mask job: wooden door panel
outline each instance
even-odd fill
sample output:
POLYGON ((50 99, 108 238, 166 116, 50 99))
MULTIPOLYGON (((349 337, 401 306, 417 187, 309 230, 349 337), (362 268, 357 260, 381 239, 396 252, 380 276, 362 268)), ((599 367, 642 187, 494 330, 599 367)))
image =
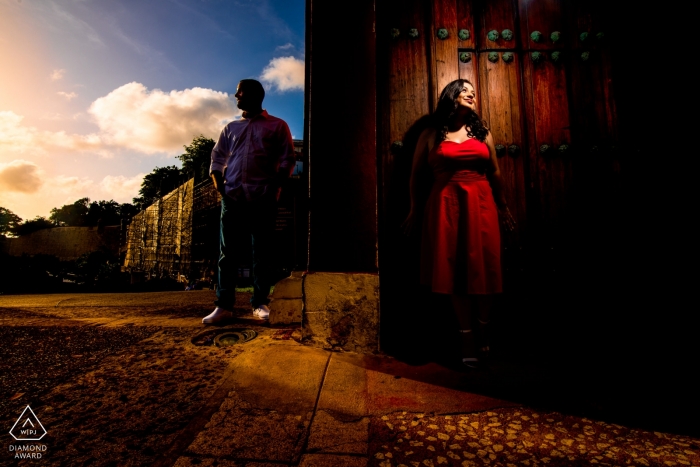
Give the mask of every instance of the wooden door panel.
POLYGON ((429 41, 426 36, 428 23, 425 19, 425 0, 395 0, 381 13, 392 12, 388 17, 379 16, 379 23, 386 47, 386 54, 379 59, 386 81, 378 83, 380 106, 384 108, 386 117, 380 120, 382 138, 380 144, 380 150, 382 157, 382 169, 383 203, 385 204, 392 190, 406 190, 405 197, 407 197, 407 176, 404 172, 410 168, 410 161, 396 161, 395 157, 411 158, 413 154, 409 154, 391 147, 396 142, 402 142, 406 132, 418 119, 430 112, 429 79, 429 65, 426 59, 429 41), (417 37, 412 37, 412 30, 417 31, 417 37), (399 166, 400 175, 396 172, 397 162, 399 166), (397 30, 399 35, 393 37, 397 30), (398 182, 396 187, 391 185, 398 182))
POLYGON ((549 59, 544 59, 537 63, 533 59, 532 52, 525 55, 523 62, 523 77, 529 152, 529 176, 536 206, 532 206, 528 213, 532 222, 533 214, 538 217, 545 236, 555 235, 568 202, 569 187, 572 181, 571 174, 571 160, 568 153, 563 149, 571 144, 570 136, 569 113, 565 67, 560 63, 554 63, 549 59))
POLYGON ((573 53, 569 60, 571 64, 572 132, 581 150, 586 150, 594 145, 598 146, 608 144, 616 139, 617 134, 615 108, 611 79, 608 72, 610 66, 606 63, 609 59, 605 51, 596 50, 589 52, 588 59, 584 61, 579 54, 573 53))
POLYGON ((457 0, 456 4, 457 10, 457 34, 462 30, 468 31, 468 39, 463 39, 459 38, 459 48, 474 49, 476 45, 476 34, 475 27, 476 27, 474 15, 473 0, 457 0))
POLYGON ((479 12, 479 19, 477 23, 478 45, 479 49, 516 49, 519 28, 516 22, 517 14, 517 6, 513 0, 492 0, 490 1, 482 2, 479 12), (490 31, 495 31, 499 33, 496 41, 489 39, 488 35, 490 31), (503 37, 503 30, 509 30, 512 34, 512 38, 503 37))
POLYGON ((425 34, 429 33, 423 26, 423 15, 421 15, 421 0, 400 1, 403 8, 397 10, 395 23, 400 32, 400 36, 391 41, 388 63, 389 91, 389 143, 401 140, 407 128, 420 117, 430 112, 430 106, 428 93, 429 77, 428 63, 425 58, 427 54, 425 34), (413 28, 417 29, 419 36, 415 39, 408 37, 408 31, 413 28))
POLYGON ((570 42, 569 32, 564 29, 565 26, 562 11, 562 4, 561 0, 519 0, 520 22, 520 36, 523 49, 528 50, 539 50, 557 48, 562 48, 570 42), (542 36, 540 41, 537 42, 531 38, 531 34, 535 32, 540 32, 542 36), (557 31, 560 35, 558 40, 554 41, 550 36, 557 31))
MULTIPOLYGON (((459 60, 459 78, 468 80, 474 87, 477 93, 480 93, 478 66, 479 65, 478 56, 474 50, 467 50, 461 49, 458 54, 467 53, 469 58, 468 61, 459 60)), ((481 99, 477 99, 476 106, 476 110, 480 115, 482 111, 481 99)))
POLYGON ((567 60, 570 65, 572 134, 580 150, 588 150, 592 145, 608 144, 617 138, 617 120, 612 85, 610 56, 602 26, 602 13, 597 9, 598 5, 588 1, 578 0, 570 4, 567 13, 572 45, 567 60))
MULTIPOLYGON (((523 233, 527 224, 525 184, 525 168, 523 163, 522 150, 526 143, 524 138, 521 105, 520 58, 513 53, 511 62, 503 61, 501 52, 498 61, 493 62, 488 59, 489 52, 481 52, 479 56, 479 84, 477 100, 481 103, 481 116, 488 124, 494 139, 494 144, 503 146, 503 153, 499 155, 499 166, 503 179, 505 192, 509 207, 519 226, 518 233, 523 233), (517 146, 518 150, 507 149, 513 145, 517 146)), ((507 239, 518 242, 517 235, 507 239)))
POLYGON ((432 5, 432 21, 428 31, 431 47, 432 85, 433 107, 437 103, 441 90, 449 83, 458 78, 459 59, 455 52, 459 46, 457 12, 457 0, 433 0, 432 5), (448 36, 443 39, 439 38, 437 34, 440 29, 447 30, 448 36))

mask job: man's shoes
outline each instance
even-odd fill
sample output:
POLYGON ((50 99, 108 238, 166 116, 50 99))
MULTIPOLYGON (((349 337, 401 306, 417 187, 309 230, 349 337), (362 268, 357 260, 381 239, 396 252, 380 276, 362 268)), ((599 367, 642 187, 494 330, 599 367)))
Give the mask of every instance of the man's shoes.
POLYGON ((202 322, 204 324, 211 324, 209 325, 219 324, 228 320, 232 318, 232 312, 224 309, 220 307, 216 307, 214 311, 203 319, 202 322))
POLYGON ((265 320, 269 319, 270 309, 264 304, 254 309, 253 313, 254 317, 265 320))

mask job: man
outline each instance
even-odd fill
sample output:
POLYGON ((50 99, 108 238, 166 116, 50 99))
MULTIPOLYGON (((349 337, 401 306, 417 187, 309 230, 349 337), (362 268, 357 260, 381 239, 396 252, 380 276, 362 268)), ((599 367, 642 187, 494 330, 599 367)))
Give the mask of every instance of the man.
POLYGON ((253 275, 253 294, 251 301, 254 316, 260 319, 269 318, 268 297, 272 283, 272 276, 275 220, 279 195, 283 182, 290 176, 295 164, 292 137, 286 122, 267 113, 262 107, 265 92, 260 82, 250 79, 243 79, 238 85, 235 96, 238 108, 243 111, 241 119, 232 121, 224 127, 216 144, 212 151, 210 173, 217 191, 221 194, 220 249, 216 307, 214 311, 202 320, 203 324, 218 324, 232 317, 232 312, 235 302, 235 287, 242 241, 252 241, 253 255, 252 269, 253 275))

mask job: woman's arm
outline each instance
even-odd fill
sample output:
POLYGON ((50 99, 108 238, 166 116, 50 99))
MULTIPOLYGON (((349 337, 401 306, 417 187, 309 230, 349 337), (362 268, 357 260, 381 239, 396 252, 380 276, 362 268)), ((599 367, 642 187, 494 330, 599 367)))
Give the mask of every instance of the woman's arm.
POLYGON ((490 156, 489 161, 489 167, 487 171, 487 175, 499 213, 499 217, 504 226, 510 231, 515 230, 515 222, 508 208, 503 187, 503 183, 498 163, 497 155, 491 132, 488 132, 486 139, 486 143, 489 149, 490 156))
POLYGON ((410 201, 410 210, 408 215, 402 226, 404 233, 410 234, 414 227, 418 211, 418 182, 421 171, 427 167, 428 155, 435 144, 436 132, 433 128, 428 128, 423 130, 418 140, 413 157, 411 174, 409 183, 410 201))

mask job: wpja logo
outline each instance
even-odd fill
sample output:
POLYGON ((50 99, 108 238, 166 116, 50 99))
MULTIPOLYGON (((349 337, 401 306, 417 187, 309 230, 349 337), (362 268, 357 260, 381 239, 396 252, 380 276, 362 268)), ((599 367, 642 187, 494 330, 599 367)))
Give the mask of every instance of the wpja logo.
MULTIPOLYGON (((15 423, 9 433, 18 441, 39 441, 48 433, 28 404, 15 423)), ((9 445, 10 452, 15 452, 15 458, 22 459, 20 458, 41 459, 43 454, 46 450, 48 446, 41 444, 22 444, 18 445, 9 445)))

